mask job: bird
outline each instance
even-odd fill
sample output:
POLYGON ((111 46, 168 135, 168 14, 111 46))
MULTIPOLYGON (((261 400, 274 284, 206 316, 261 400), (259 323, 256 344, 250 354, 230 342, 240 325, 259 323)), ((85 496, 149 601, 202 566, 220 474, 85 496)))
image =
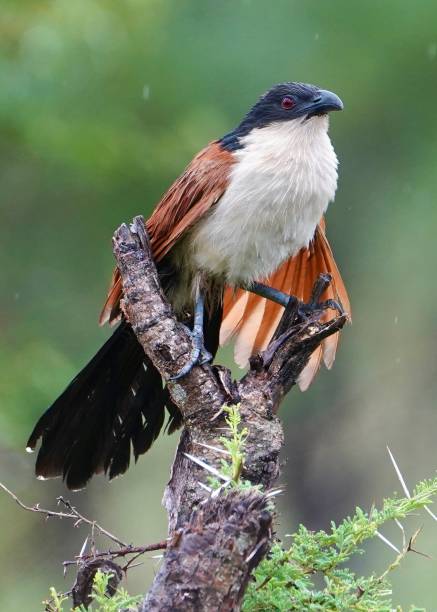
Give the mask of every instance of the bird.
MULTIPOLYGON (((313 284, 320 273, 330 274, 331 282, 324 294, 326 308, 323 317, 339 304, 350 315, 349 298, 326 236, 325 213, 336 192, 338 176, 338 161, 328 133, 329 113, 344 109, 341 99, 333 92, 301 82, 283 82, 273 86, 256 101, 236 127, 201 150, 161 198, 146 224, 153 256, 164 292, 178 318, 192 329, 195 350, 176 378, 186 375, 195 364, 211 360, 221 345, 233 338, 235 362, 244 367, 252 355, 266 348, 278 325, 288 299, 293 295, 302 306, 309 303, 313 284)), ((39 419, 28 440, 27 451, 32 452, 41 438, 35 469, 38 478, 62 477, 67 487, 74 490, 83 489, 94 474, 104 472, 111 479, 124 473, 129 467, 132 454, 135 460, 148 450, 164 426, 166 409, 169 415, 166 427, 170 434, 181 425, 181 415, 171 399, 167 385, 142 349, 120 308, 123 291, 119 270, 115 269, 109 291, 100 316, 100 324, 118 325, 113 334, 39 419)), ((323 361, 328 369, 333 365, 339 333, 325 340, 312 355, 298 382, 302 390, 307 389, 323 361)))

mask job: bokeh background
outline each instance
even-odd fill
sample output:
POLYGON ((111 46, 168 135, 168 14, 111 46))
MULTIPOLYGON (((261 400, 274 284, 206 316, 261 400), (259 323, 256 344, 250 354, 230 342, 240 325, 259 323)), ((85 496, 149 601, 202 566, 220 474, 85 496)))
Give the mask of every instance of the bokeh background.
MULTIPOLYGON (((436 344, 437 329, 436 242, 437 216, 437 4, 433 2, 331 0, 327 2, 244 0, 2 0, 0 16, 0 244, 1 256, 0 351, 0 479, 28 503, 54 507, 56 496, 66 493, 61 482, 37 482, 33 476, 33 457, 24 453, 25 440, 35 420, 110 333, 95 323, 112 270, 111 235, 117 225, 140 213, 148 215, 161 194, 203 144, 233 128, 258 95, 275 82, 293 80, 312 82, 337 92, 345 102, 345 111, 332 117, 330 132, 341 162, 339 192, 328 214, 328 233, 351 295, 354 323, 345 330, 334 371, 322 373, 308 392, 292 391, 280 411, 286 427, 280 533, 293 532, 300 521, 317 529, 350 513, 357 504, 366 508, 400 488, 386 453, 388 443, 410 485, 437 469, 436 344)), ((22 511, 4 494, 0 495, 0 610, 39 610, 50 585, 66 591, 74 578, 71 572, 63 579, 61 562, 79 552, 87 530, 22 511)), ((160 502, 178 437, 161 436, 152 451, 124 476, 110 484, 100 476, 84 492, 66 495, 83 511, 128 542, 151 543, 166 537, 166 517, 160 502)), ((415 603, 437 611, 437 563, 412 554, 393 575, 395 602, 405 605, 415 603)), ((395 554, 377 540, 368 546, 366 556, 356 561, 357 570, 381 572, 395 554)), ((418 547, 437 557, 437 526, 424 515, 406 523, 410 531, 423 524, 418 547)), ((127 587, 132 593, 145 591, 160 561, 149 557, 128 576, 127 587)), ((395 526, 383 532, 399 544, 402 536, 395 526)))

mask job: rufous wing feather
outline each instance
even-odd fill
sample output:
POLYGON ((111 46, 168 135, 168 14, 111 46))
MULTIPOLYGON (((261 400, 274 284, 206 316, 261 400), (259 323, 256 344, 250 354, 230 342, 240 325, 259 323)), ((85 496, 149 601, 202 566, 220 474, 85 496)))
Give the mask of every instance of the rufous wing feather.
MULTIPOLYGON (((234 160, 232 153, 222 148, 218 142, 214 141, 199 153, 192 161, 183 173, 163 196, 146 224, 154 259, 157 263, 166 255, 183 235, 219 200, 227 186, 230 170, 234 160)), ((117 321, 120 315, 120 300, 122 296, 122 289, 120 276, 116 268, 113 275, 107 298, 102 310, 99 320, 100 324, 117 321)))
MULTIPOLYGON (((235 291, 228 287, 225 292, 224 311, 220 339, 222 345, 231 338, 235 337, 235 360, 243 368, 247 363, 250 356, 266 348, 276 329, 283 313, 283 308, 276 303, 242 290, 235 291)), ((277 289, 294 296, 307 303, 310 299, 314 282, 321 273, 329 273, 332 277, 332 282, 322 296, 322 300, 333 299, 340 302, 350 317, 350 305, 348 295, 325 234, 325 223, 323 218, 317 228, 313 239, 310 245, 282 264, 279 269, 264 282, 277 289)), ((321 346, 313 353, 298 382, 302 390, 306 390, 314 378, 323 360, 327 368, 332 367, 336 352, 339 337, 338 333, 324 340, 321 346)), ((327 321, 335 314, 330 309, 323 313, 322 320, 327 321)))

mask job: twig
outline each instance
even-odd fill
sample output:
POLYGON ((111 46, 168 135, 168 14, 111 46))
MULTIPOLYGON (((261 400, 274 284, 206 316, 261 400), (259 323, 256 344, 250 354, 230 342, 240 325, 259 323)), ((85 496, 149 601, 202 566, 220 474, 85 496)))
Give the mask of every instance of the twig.
POLYGON ((128 546, 115 550, 110 550, 97 553, 92 553, 85 555, 76 555, 75 560, 65 561, 63 563, 64 567, 77 564, 79 562, 85 562, 91 559, 95 559, 109 557, 114 558, 123 557, 133 553, 136 557, 147 552, 166 549, 167 547, 167 539, 156 543, 143 546, 128 546))
POLYGON ((167 539, 153 544, 141 546, 135 546, 126 544, 103 527, 98 523, 89 519, 82 514, 68 501, 61 496, 57 498, 58 504, 63 504, 69 511, 68 513, 40 508, 38 504, 32 506, 28 506, 23 502, 9 489, 4 484, 0 482, 0 488, 6 492, 21 508, 27 511, 43 514, 48 518, 50 517, 71 519, 75 521, 74 526, 84 523, 91 527, 91 554, 84 554, 89 540, 89 535, 85 540, 78 555, 72 561, 63 561, 64 576, 68 566, 82 564, 99 559, 113 559, 130 555, 134 555, 121 570, 125 572, 139 564, 132 565, 136 559, 147 552, 166 549, 167 547, 167 539), (94 533, 96 529, 101 533, 122 547, 117 550, 110 550, 97 553, 95 547, 94 533))
POLYGON ((67 513, 41 508, 38 503, 30 507, 23 502, 11 491, 2 483, 0 481, 0 488, 6 492, 21 508, 27 511, 43 514, 48 518, 54 517, 61 519, 65 518, 74 520, 75 522, 74 526, 78 526, 82 523, 89 525, 93 529, 98 529, 99 532, 118 544, 123 547, 128 547, 128 544, 124 542, 108 531, 95 521, 89 519, 83 515, 73 506, 66 500, 61 497, 57 498, 58 503, 63 503, 66 508, 71 512, 67 513))
POLYGON ((66 500, 61 496, 57 498, 58 503, 62 503, 67 508, 71 511, 71 513, 77 517, 79 521, 77 524, 83 522, 91 526, 92 530, 97 529, 99 532, 118 544, 123 547, 127 547, 129 545, 122 541, 114 535, 105 529, 99 524, 95 521, 90 520, 83 515, 67 500, 66 500))

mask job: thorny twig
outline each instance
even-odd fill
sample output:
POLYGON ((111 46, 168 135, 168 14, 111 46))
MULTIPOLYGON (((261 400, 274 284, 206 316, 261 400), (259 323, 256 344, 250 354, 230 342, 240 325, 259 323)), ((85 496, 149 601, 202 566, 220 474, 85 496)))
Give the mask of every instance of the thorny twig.
POLYGON ((109 558, 113 559, 133 554, 135 556, 123 567, 124 571, 132 567, 132 563, 141 555, 148 552, 165 549, 167 546, 167 540, 162 541, 152 544, 141 546, 128 545, 104 528, 97 522, 86 517, 82 514, 68 501, 61 496, 57 498, 58 504, 63 504, 70 512, 57 511, 41 508, 38 503, 31 506, 26 505, 22 500, 2 483, 0 481, 0 488, 6 492, 22 509, 31 512, 43 514, 48 518, 70 519, 75 521, 74 526, 76 527, 83 523, 91 526, 91 548, 92 552, 89 554, 84 554, 88 540, 86 539, 79 555, 78 554, 73 561, 63 561, 64 573, 68 566, 87 562, 91 560, 109 558), (111 550, 100 552, 96 551, 94 543, 94 534, 95 530, 107 537, 121 547, 117 550, 111 550))
POLYGON ((56 499, 58 503, 62 503, 66 508, 70 510, 71 514, 77 518, 77 522, 75 523, 75 527, 83 523, 87 524, 91 526, 93 533, 96 528, 102 535, 104 535, 121 546, 126 547, 129 545, 124 542, 111 533, 105 529, 95 521, 90 520, 78 512, 78 510, 67 500, 60 496, 56 499))
POLYGON ((95 521, 89 519, 83 515, 73 506, 61 496, 57 498, 58 504, 62 503, 69 511, 68 513, 41 508, 37 503, 32 506, 28 506, 23 502, 11 491, 2 483, 0 481, 0 488, 4 490, 20 507, 27 511, 44 514, 48 518, 54 517, 62 519, 65 518, 75 520, 74 526, 76 527, 83 523, 89 525, 92 529, 96 529, 103 535, 104 535, 116 543, 123 547, 128 547, 128 544, 124 542, 108 531, 95 521))
POLYGON ((64 567, 77 564, 80 561, 87 561, 91 559, 95 559, 108 557, 115 558, 127 556, 134 553, 135 557, 129 562, 129 564, 139 556, 147 552, 149 552, 166 549, 167 545, 167 539, 153 544, 141 546, 129 546, 115 550, 110 550, 102 552, 97 552, 89 554, 81 554, 76 556, 75 560, 65 561, 63 563, 64 567))

